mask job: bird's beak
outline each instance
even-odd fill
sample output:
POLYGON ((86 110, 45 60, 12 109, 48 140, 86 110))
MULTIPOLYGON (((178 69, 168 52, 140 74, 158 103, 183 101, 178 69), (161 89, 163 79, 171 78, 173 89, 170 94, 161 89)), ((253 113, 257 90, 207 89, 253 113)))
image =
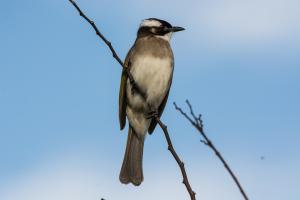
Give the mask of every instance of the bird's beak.
POLYGON ((186 30, 184 28, 176 26, 174 26, 171 28, 170 29, 171 32, 176 32, 186 30))

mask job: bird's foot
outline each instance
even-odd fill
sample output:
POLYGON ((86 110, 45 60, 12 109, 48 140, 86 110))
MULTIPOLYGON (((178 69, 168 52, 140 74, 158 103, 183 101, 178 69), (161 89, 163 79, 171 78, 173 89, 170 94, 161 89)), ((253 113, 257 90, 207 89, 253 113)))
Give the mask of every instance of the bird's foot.
POLYGON ((159 115, 158 110, 153 110, 149 112, 146 116, 147 119, 155 118, 159 117, 159 115))

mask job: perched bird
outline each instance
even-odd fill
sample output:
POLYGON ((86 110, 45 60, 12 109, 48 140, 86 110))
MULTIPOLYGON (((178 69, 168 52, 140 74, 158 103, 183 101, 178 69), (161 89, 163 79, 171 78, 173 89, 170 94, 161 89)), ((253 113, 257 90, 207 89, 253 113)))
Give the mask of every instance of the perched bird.
POLYGON ((172 79, 174 63, 174 59, 170 43, 172 33, 183 30, 185 28, 173 26, 166 21, 154 18, 150 18, 142 21, 137 33, 137 37, 134 44, 127 54, 124 64, 129 70, 136 84, 144 95, 145 100, 140 93, 136 91, 132 87, 131 83, 125 70, 122 71, 119 99, 119 118, 121 131, 125 127, 126 121, 126 115, 129 122, 129 127, 127 143, 125 154, 119 178, 121 182, 126 184, 131 183, 137 186, 143 181, 143 175, 142 164, 144 140, 147 133, 151 134, 154 130, 157 123, 151 118, 151 114, 155 113, 159 117, 161 116, 167 101, 172 79))

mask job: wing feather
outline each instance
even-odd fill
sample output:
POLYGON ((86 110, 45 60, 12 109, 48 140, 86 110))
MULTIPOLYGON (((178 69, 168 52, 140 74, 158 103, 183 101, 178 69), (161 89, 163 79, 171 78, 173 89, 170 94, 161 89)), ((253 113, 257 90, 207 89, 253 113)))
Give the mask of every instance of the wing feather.
MULTIPOLYGON (((120 128, 121 130, 125 127, 126 123, 126 105, 127 107, 126 93, 127 79, 128 77, 124 68, 122 71, 120 87, 119 98, 119 118, 120 128)), ((124 63, 125 67, 128 67, 129 61, 130 63, 130 58, 132 50, 130 48, 130 50, 127 55, 124 63)))

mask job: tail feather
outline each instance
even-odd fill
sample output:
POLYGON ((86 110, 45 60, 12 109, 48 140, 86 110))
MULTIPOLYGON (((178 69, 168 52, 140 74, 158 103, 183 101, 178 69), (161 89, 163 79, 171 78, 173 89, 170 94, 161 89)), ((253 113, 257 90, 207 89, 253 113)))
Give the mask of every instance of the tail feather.
POLYGON ((126 150, 121 170, 119 178, 122 183, 127 184, 130 182, 137 186, 140 185, 143 180, 143 173, 142 164, 143 154, 144 138, 141 138, 137 136, 132 127, 129 127, 127 143, 126 150))

